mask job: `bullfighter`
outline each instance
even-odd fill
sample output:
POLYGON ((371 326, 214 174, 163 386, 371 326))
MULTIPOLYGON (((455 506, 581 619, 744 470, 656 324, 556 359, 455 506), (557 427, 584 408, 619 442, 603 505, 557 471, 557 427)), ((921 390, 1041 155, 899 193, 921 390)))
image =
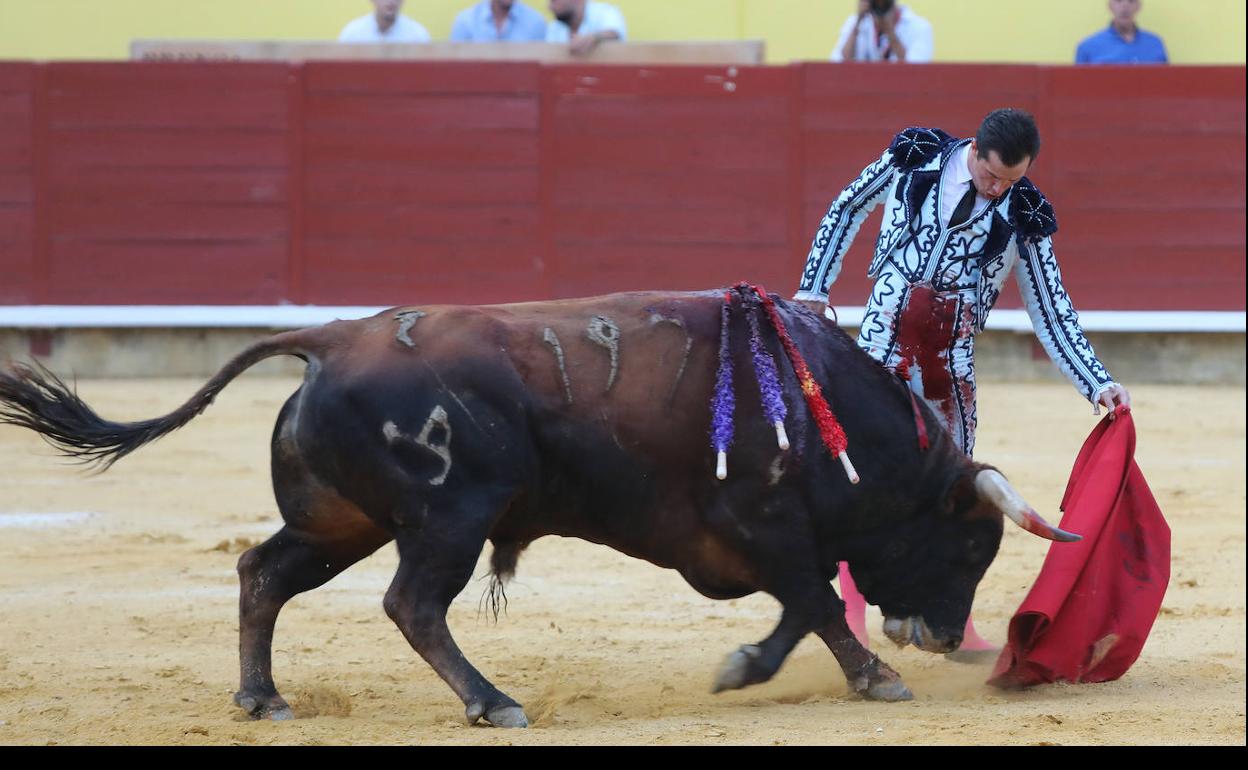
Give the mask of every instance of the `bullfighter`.
MULTIPOLYGON (((822 306, 841 269, 843 257, 864 220, 881 201, 886 205, 869 275, 873 280, 857 343, 877 361, 907 377, 913 392, 935 409, 964 453, 973 454, 977 421, 973 350, 975 335, 982 330, 1007 276, 1013 272, 1038 339, 1059 369, 1093 405, 1093 411, 1130 403, 1129 391, 1112 379, 1086 338, 1062 281, 1051 240, 1058 226, 1052 205, 1025 175, 1038 155, 1041 140, 1033 117, 1020 109, 997 109, 985 117, 973 139, 958 139, 937 128, 908 127, 833 201, 814 238, 795 299, 822 306)), ((864 603, 845 568, 840 578, 851 626, 865 644, 864 603)), ((968 620, 962 651, 993 650, 968 620)))

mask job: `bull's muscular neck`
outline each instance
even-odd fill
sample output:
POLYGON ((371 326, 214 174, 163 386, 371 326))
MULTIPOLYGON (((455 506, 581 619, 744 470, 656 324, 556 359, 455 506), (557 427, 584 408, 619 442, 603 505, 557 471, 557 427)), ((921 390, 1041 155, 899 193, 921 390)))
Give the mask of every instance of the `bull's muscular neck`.
MULTIPOLYGON (((818 526, 829 535, 865 534, 885 530, 927 516, 938 515, 953 480, 974 469, 972 461, 961 452, 935 415, 920 401, 919 406, 929 440, 927 449, 920 449, 914 413, 907 386, 858 347, 842 330, 811 313, 789 307, 795 339, 807 354, 808 363, 846 432, 849 453, 862 480, 858 485, 849 485, 839 462, 826 449, 808 453, 811 462, 807 494, 818 526)), ((820 439, 812 419, 807 422, 805 440, 817 446, 820 439)))

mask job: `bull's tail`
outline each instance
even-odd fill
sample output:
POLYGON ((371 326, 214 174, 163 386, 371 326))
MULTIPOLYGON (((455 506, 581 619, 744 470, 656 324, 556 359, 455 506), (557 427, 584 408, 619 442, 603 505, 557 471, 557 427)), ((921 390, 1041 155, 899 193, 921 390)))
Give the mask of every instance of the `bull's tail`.
POLYGON ((165 416, 137 422, 119 423, 103 419, 78 397, 75 390, 42 365, 14 364, 0 368, 0 424, 10 424, 31 429, 62 453, 103 471, 129 453, 178 429, 203 412, 229 383, 246 369, 264 359, 281 354, 295 355, 307 360, 310 354, 302 343, 305 338, 305 330, 279 334, 254 344, 233 358, 183 405, 165 416))

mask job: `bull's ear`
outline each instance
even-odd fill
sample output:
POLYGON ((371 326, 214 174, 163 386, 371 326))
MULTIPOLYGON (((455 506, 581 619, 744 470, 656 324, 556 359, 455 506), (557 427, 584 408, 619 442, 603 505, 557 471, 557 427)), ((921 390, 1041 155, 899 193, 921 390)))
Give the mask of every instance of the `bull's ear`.
POLYGON ((979 494, 975 483, 976 475, 982 467, 977 465, 958 475, 947 488, 941 501, 941 512, 948 516, 958 516, 968 511, 978 502, 979 494))

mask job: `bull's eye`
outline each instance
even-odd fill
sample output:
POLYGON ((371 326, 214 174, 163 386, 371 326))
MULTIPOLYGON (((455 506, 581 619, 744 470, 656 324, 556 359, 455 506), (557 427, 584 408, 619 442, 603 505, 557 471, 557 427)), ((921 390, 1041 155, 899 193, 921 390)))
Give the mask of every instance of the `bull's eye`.
POLYGON ((886 563, 898 561, 904 559, 908 550, 906 542, 892 542, 884 549, 883 557, 886 563))
POLYGON ((983 555, 983 543, 978 539, 973 537, 968 539, 966 546, 966 553, 969 559, 973 563, 978 562, 983 555))

